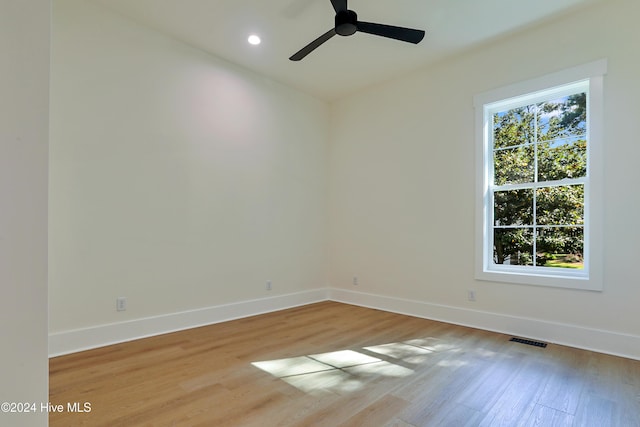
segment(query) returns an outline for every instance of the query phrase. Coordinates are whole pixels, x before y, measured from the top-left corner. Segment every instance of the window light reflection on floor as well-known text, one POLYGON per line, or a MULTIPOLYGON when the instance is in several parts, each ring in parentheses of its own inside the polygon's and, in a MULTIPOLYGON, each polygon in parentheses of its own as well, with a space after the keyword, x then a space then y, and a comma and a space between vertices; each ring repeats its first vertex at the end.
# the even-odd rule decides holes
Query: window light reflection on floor
POLYGON ((313 354, 282 359, 252 362, 252 365, 274 376, 308 394, 319 395, 330 393, 345 394, 360 390, 371 381, 411 376, 414 372, 413 367, 426 361, 434 353, 433 340, 425 339, 423 340, 413 340, 401 343, 390 343, 374 346, 365 347, 359 350, 341 350, 319 354, 313 354))
POLYGON ((425 361, 432 351, 421 347, 402 343, 393 343, 389 344, 385 344, 376 346, 365 347, 365 350, 395 358, 410 363, 419 364, 425 361))

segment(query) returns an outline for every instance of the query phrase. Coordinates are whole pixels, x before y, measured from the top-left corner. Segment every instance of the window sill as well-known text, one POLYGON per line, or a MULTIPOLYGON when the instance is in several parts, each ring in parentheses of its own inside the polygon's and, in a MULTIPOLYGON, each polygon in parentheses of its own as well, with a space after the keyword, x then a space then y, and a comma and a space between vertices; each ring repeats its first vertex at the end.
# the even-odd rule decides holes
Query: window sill
POLYGON ((477 271, 475 276, 476 280, 498 282, 503 282, 515 284, 571 289, 591 291, 602 291, 602 281, 592 277, 572 275, 554 274, 551 272, 547 274, 523 272, 492 270, 477 271))

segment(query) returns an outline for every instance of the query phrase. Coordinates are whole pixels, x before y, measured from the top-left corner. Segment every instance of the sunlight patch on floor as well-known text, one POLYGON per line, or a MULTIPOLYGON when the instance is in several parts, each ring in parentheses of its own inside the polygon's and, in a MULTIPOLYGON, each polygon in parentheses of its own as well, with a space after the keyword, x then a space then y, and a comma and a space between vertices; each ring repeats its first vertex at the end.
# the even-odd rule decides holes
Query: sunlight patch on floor
POLYGON ((362 389, 362 384, 358 379, 339 369, 333 369, 333 370, 281 378, 284 381, 290 385, 310 395, 319 396, 329 394, 335 394, 342 395, 362 389))
POLYGON ((340 368, 365 364, 368 363, 379 362, 382 360, 353 350, 342 350, 327 353, 312 355, 310 357, 321 362, 340 368))
POLYGON ((411 376, 414 372, 414 370, 395 364, 383 361, 371 364, 350 367, 345 369, 345 371, 355 376, 370 380, 376 377, 395 377, 397 378, 411 376))
POLYGON ((420 347, 433 352, 447 351, 456 348, 453 344, 440 339, 434 338, 428 337, 430 338, 421 338, 404 341, 405 344, 408 344, 413 346, 420 347))
POLYGON ((403 343, 391 343, 375 346, 365 347, 365 350, 387 356, 410 363, 419 364, 424 362, 433 351, 420 347, 403 343))
POLYGON ((348 349, 318 354, 314 354, 281 359, 253 362, 252 365, 282 380, 303 392, 314 395, 320 395, 331 393, 343 395, 363 389, 368 384, 385 379, 406 377, 411 375, 415 372, 411 367, 425 363, 436 351, 451 348, 431 338, 410 340, 406 342, 392 343, 364 347, 359 351, 348 349))
POLYGON ((307 356, 301 356, 299 357, 295 357, 283 359, 258 362, 251 363, 255 366, 279 378, 284 377, 330 370, 334 369, 334 367, 317 361, 307 356))
POLYGON ((438 365, 436 366, 445 367, 450 367, 454 368, 466 365, 468 363, 467 362, 460 360, 452 359, 454 360, 442 360, 436 364, 438 365))

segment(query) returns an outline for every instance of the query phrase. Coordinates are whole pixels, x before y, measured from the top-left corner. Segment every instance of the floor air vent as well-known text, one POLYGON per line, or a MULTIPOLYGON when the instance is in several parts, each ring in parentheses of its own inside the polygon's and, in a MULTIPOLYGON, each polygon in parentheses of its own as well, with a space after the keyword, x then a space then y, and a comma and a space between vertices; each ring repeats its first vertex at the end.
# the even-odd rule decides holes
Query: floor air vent
POLYGON ((538 341, 520 338, 514 337, 513 337, 509 340, 511 341, 537 347, 545 348, 547 347, 547 343, 542 342, 538 341))

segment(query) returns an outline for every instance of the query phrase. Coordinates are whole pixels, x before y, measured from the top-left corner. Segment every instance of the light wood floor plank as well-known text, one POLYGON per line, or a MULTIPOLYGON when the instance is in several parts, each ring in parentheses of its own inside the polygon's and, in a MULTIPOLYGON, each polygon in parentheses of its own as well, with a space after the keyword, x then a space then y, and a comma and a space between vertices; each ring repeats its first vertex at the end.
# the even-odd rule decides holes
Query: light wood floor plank
POLYGON ((50 426, 242 426, 326 426, 405 427, 434 426, 557 426, 640 427, 640 362, 551 344, 544 349, 511 342, 505 335, 333 302, 325 302, 292 309, 135 341, 50 359, 50 401, 54 404, 91 402, 91 413, 50 413, 50 426))
POLYGON ((541 405, 536 405, 530 417, 526 419, 526 421, 520 425, 527 427, 570 427, 574 426, 574 421, 575 417, 573 415, 541 405))

